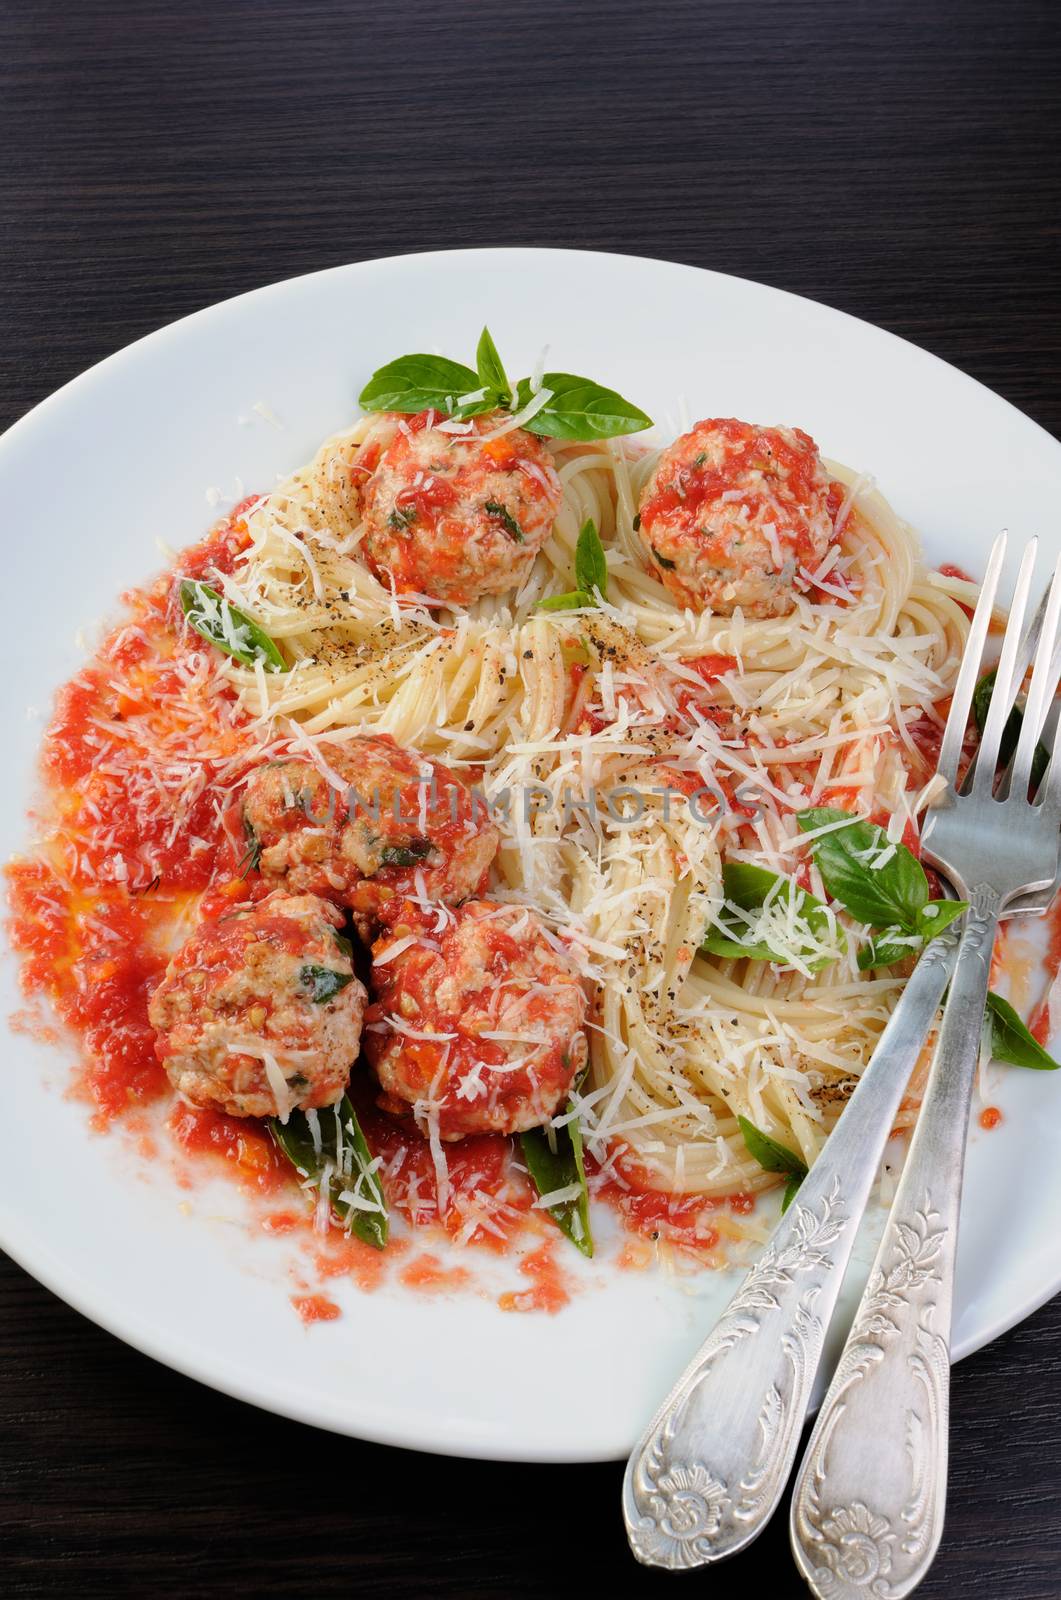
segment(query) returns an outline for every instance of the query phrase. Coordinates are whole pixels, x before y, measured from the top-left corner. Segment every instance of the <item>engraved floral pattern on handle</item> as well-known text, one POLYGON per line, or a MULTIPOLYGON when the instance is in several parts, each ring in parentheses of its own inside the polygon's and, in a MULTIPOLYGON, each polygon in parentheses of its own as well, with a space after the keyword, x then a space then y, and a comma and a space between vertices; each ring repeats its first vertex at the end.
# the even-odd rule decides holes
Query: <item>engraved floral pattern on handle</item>
POLYGON ((783 1229, 753 1267, 698 1356, 649 1428, 629 1467, 623 1497, 630 1543, 639 1561, 675 1569, 695 1567, 733 1552, 754 1536, 761 1511, 776 1498, 780 1480, 786 1475, 825 1333, 815 1308, 823 1277, 836 1265, 831 1250, 853 1220, 842 1196, 840 1178, 834 1176, 826 1193, 810 1205, 795 1201, 783 1229), (753 1391, 762 1395, 756 1418, 757 1443, 754 1458, 722 1463, 702 1459, 703 1412, 717 1397, 710 1382, 719 1356, 757 1334, 769 1316, 782 1317, 789 1323, 779 1345, 781 1361, 773 1380, 753 1391))
POLYGON ((949 1344, 955 1260, 967 1123, 1000 898, 990 885, 978 882, 968 894, 970 906, 925 1096, 891 1213, 863 1298, 799 1471, 792 1499, 791 1528, 795 1559, 812 1592, 823 1600, 903 1600, 923 1579, 942 1535, 947 1479, 949 1392, 949 1344))
MULTIPOLYGON (((922 1559, 937 1536, 942 1514, 942 1482, 934 1466, 945 1451, 949 1360, 943 1287, 943 1255, 947 1231, 927 1192, 911 1215, 891 1219, 892 1250, 874 1268, 803 1465, 793 1507, 793 1536, 815 1592, 829 1600, 899 1600, 920 1579, 922 1559), (907 1491, 897 1516, 860 1498, 832 1500, 827 1493, 831 1478, 830 1446, 844 1413, 857 1404, 867 1422, 887 1400, 906 1409, 904 1424, 907 1491), (893 1345, 901 1355, 904 1343, 906 1370, 914 1382, 908 1389, 896 1384, 894 1364, 882 1360, 893 1345), (891 1394, 873 1393, 875 1381, 891 1394)), ((863 1444, 872 1434, 860 1433, 863 1444)))

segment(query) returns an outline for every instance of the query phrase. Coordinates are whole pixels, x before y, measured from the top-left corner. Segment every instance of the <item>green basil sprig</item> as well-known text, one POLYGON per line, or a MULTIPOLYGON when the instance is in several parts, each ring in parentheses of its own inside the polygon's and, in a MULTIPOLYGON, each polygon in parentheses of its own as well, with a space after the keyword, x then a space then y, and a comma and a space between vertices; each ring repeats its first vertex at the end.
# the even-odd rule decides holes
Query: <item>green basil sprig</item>
POLYGON ((306 964, 301 967, 299 974, 299 982, 314 1004, 323 1004, 331 1000, 352 981, 352 974, 346 974, 324 966, 313 964, 306 964))
POLYGON ((608 575, 606 555, 595 522, 591 518, 586 520, 580 531, 576 545, 575 562, 576 590, 545 598, 538 602, 537 610, 555 611, 592 608, 598 604, 596 593, 606 598, 608 575))
MULTIPOLYGON (((997 674, 997 667, 980 678, 975 691, 972 704, 974 720, 980 735, 984 732, 997 674)), ((1013 706, 1002 733, 999 750, 999 766, 1003 768, 1008 764, 1016 749, 1020 734, 1024 714, 1020 707, 1013 706)), ((1050 759, 1050 753, 1040 740, 1034 751, 1031 772, 1032 786, 1037 786, 1046 772, 1050 759)))
POLYGON ((919 911, 913 928, 894 925, 878 933, 860 949, 858 959, 859 969, 866 970, 880 968, 904 959, 917 952, 963 914, 966 908, 966 902, 942 900, 929 902, 919 911))
MULTIPOLYGON (((494 410, 522 411, 534 398, 529 377, 512 386, 488 328, 484 328, 478 344, 475 370, 443 357, 421 354, 402 356, 375 371, 358 400, 365 412, 386 411, 410 414, 432 409, 448 417, 462 420, 494 410)), ((543 373, 540 389, 549 390, 549 399, 522 426, 540 436, 573 441, 586 441, 626 435, 653 426, 650 417, 615 392, 587 378, 565 373, 543 373)))
POLYGON ((488 328, 484 326, 477 349, 476 356, 477 375, 481 386, 485 388, 489 395, 497 397, 511 394, 511 386, 503 363, 488 328))
MULTIPOLYGON (((528 431, 541 436, 579 442, 618 437, 641 431, 652 426, 652 419, 617 393, 588 379, 567 373, 548 372, 543 374, 541 387, 550 391, 550 400, 523 425, 528 431)), ((521 379, 516 389, 516 409, 523 409, 533 398, 529 379, 521 379)))
POLYGON ((359 403, 366 412, 387 411, 409 414, 430 410, 455 417, 466 418, 495 409, 498 402, 492 391, 477 400, 458 405, 459 396, 473 393, 482 386, 477 373, 470 368, 444 357, 425 354, 413 354, 396 359, 375 372, 359 396, 359 403))
POLYGON ((857 964, 863 970, 884 966, 909 956, 941 932, 968 908, 964 901, 930 900, 929 884, 922 865, 905 845, 892 843, 882 828, 840 809, 823 807, 803 810, 795 819, 802 832, 811 832, 830 824, 847 823, 811 841, 811 849, 828 893, 854 917, 879 933, 860 950, 857 964), (879 868, 871 863, 888 852, 888 858, 879 868), (897 935, 907 942, 896 943, 897 935))
POLYGON ((432 853, 433 846, 430 839, 417 837, 409 839, 403 843, 384 846, 380 852, 380 860, 382 865, 404 868, 413 867, 422 862, 432 853))
POLYGON ((180 585, 180 603, 189 625, 223 652, 252 667, 260 660, 269 671, 282 672, 289 670, 276 644, 253 619, 231 604, 215 590, 199 580, 183 579, 180 585))
POLYGON ((592 594, 595 589, 602 595, 606 597, 608 582, 608 569, 605 551, 594 520, 590 518, 582 526, 576 546, 575 567, 577 584, 580 590, 592 594))
POLYGON ((269 1119, 269 1127, 276 1144, 301 1176, 320 1184, 329 1166, 328 1187, 331 1210, 342 1227, 375 1248, 382 1250, 388 1243, 389 1221, 385 1198, 376 1173, 370 1170, 373 1159, 351 1102, 346 1095, 336 1106, 321 1109, 317 1113, 321 1149, 316 1150, 309 1122, 304 1112, 292 1111, 285 1124, 276 1118, 269 1119), (341 1194, 355 1192, 372 1202, 375 1209, 365 1209, 340 1199, 341 1194))
POLYGON ((504 504, 494 499, 489 499, 484 502, 485 511, 500 521, 508 536, 515 542, 519 544, 525 543, 525 535, 518 521, 504 504))
POLYGON ((592 608, 596 602, 588 595, 581 591, 573 591, 544 598, 538 602, 535 609, 554 612, 592 608))
POLYGON ((1001 1062, 1035 1070, 1057 1070, 1060 1066, 1033 1036, 1009 1002, 994 992, 989 992, 987 1002, 992 1058, 1001 1062))
POLYGON ((246 843, 246 850, 239 863, 238 876, 243 879, 252 870, 259 870, 261 858, 261 843, 253 826, 244 814, 243 821, 243 830, 246 843))
POLYGON ((788 1175, 781 1206, 782 1214, 786 1211, 809 1170, 806 1164, 799 1155, 769 1137, 743 1116, 738 1116, 738 1124, 748 1151, 765 1171, 788 1175))
MULTIPOLYGON (((575 1115, 559 1129, 534 1128, 520 1135, 521 1148, 530 1175, 539 1194, 543 1196, 576 1185, 580 1186, 577 1197, 549 1207, 549 1214, 561 1230, 585 1256, 592 1257, 594 1249, 589 1218, 589 1201, 584 1162, 582 1134, 579 1118, 575 1115), (550 1145, 550 1131, 556 1148, 550 1145)), ((574 1102, 569 1099, 565 1108, 568 1113, 575 1112, 574 1102)), ((575 1088, 583 1081, 581 1075, 575 1088)))
MULTIPOLYGON (((770 899, 787 906, 795 901, 797 922, 804 923, 809 933, 819 935, 835 932, 840 950, 846 948, 845 935, 827 906, 791 880, 752 864, 731 862, 724 865, 722 876, 725 901, 747 912, 759 911, 770 899)), ((783 963, 787 959, 764 942, 750 941, 748 924, 726 904, 720 911, 715 922, 707 931, 701 945, 703 951, 721 958, 761 960, 783 963)), ((831 955, 819 956, 806 962, 810 970, 819 970, 835 958, 831 955)), ((798 954, 813 955, 813 949, 802 945, 798 954)))

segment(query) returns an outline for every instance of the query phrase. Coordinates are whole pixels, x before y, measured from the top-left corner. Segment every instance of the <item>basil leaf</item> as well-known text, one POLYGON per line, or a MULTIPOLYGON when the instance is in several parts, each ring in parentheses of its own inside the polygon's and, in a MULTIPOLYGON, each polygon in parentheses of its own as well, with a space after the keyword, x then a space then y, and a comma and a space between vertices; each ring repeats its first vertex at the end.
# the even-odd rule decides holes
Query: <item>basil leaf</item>
POLYGON ((918 913, 917 928, 923 934, 926 942, 940 934, 968 909, 968 902, 957 900, 932 900, 918 913))
POLYGON ((352 976, 320 965, 307 964, 300 968, 299 981, 303 988, 307 990, 313 1003, 322 1004, 330 1000, 352 981, 352 976))
POLYGON ((596 588, 603 598, 607 593, 608 570, 605 552, 597 527, 592 518, 588 518, 583 524, 578 537, 575 556, 575 573, 578 590, 591 594, 596 588))
POLYGON ((902 935, 901 929, 889 928, 882 934, 867 941, 858 951, 857 962, 859 969, 864 971, 881 969, 906 959, 923 949, 924 940, 916 935, 902 935), (904 943, 893 942, 895 935, 909 938, 914 942, 904 943))
POLYGON ((749 1152, 765 1171, 788 1175, 782 1202, 782 1214, 786 1211, 809 1170, 806 1164, 799 1155, 766 1135, 745 1117, 738 1115, 738 1123, 745 1145, 749 1152))
POLYGON ((548 597, 538 602, 535 609, 553 611, 593 608, 597 605, 595 590, 604 598, 607 585, 607 561, 595 522, 590 518, 583 524, 577 540, 575 556, 576 589, 562 594, 548 597))
POLYGON ((401 357, 378 369, 361 392, 358 403, 366 412, 381 411, 416 413, 434 409, 443 414, 469 416, 494 409, 497 401, 490 396, 462 407, 457 406, 458 398, 481 387, 478 375, 471 369, 444 357, 426 354, 414 354, 401 357))
POLYGON ((656 562, 662 567, 666 569, 672 570, 676 568, 676 561, 663 556, 654 546, 651 546, 651 553, 656 562))
POLYGON ((338 946, 343 953, 352 960, 353 954, 353 945, 350 939, 336 930, 333 930, 333 937, 338 946))
POLYGON ((544 598, 537 603, 535 609, 546 611, 556 611, 592 608, 595 604, 593 597, 581 591, 574 591, 544 598))
POLYGON ((396 532, 401 533, 407 531, 416 520, 418 514, 416 506, 401 506, 395 505, 394 509, 390 512, 387 518, 387 525, 396 532))
POLYGON ((286 662, 275 643, 254 620, 232 605, 215 590, 199 580, 183 579, 180 585, 180 601, 184 615, 192 628, 222 651, 252 668, 260 660, 270 671, 283 672, 288 670, 286 662))
MULTIPOLYGON (((812 934, 828 934, 835 930, 840 949, 846 948, 846 938, 831 912, 820 900, 800 888, 791 880, 752 864, 731 862, 723 865, 723 890, 726 900, 745 911, 758 911, 770 897, 786 905, 795 901, 797 919, 803 921, 812 934)), ((725 905, 719 913, 715 924, 708 928, 700 947, 706 953, 728 959, 766 960, 786 964, 787 958, 762 942, 750 942, 748 924, 725 905)), ((811 970, 819 970, 833 960, 833 956, 820 956, 807 963, 811 970)), ((799 955, 805 953, 801 945, 799 955)))
POLYGON ((858 964, 860 970, 869 970, 885 967, 920 951, 927 943, 940 934, 968 909, 968 903, 963 901, 939 900, 930 902, 919 912, 915 929, 909 930, 892 926, 859 949, 858 964))
MULTIPOLYGON (((973 717, 978 730, 982 734, 986 723, 997 674, 997 666, 984 675, 977 683, 972 702, 973 717)), ((1000 750, 1004 748, 1010 733, 1010 725, 1014 719, 1012 712, 1004 731, 1000 750)))
POLYGON ((1035 1070, 1057 1070, 1060 1064, 1035 1039, 1014 1009, 1005 999, 993 992, 988 992, 987 1007, 990 1017, 992 1058, 1001 1062, 1035 1070))
POLYGON ((380 853, 381 864, 405 868, 412 867, 422 861, 431 853, 432 843, 430 839, 422 838, 413 838, 401 844, 385 846, 380 853))
MULTIPOLYGON (((576 441, 611 438, 637 432, 652 426, 652 420, 645 413, 613 391, 585 378, 565 373, 545 373, 542 378, 542 387, 551 391, 551 397, 539 411, 523 425, 526 430, 541 436, 576 441)), ((521 410, 530 403, 532 396, 529 379, 521 379, 517 387, 516 408, 521 410)))
POLYGON ((519 523, 504 504, 493 499, 489 499, 484 502, 484 508, 487 513, 501 521, 507 534, 516 542, 520 544, 525 543, 525 535, 519 523))
POLYGON ((496 400, 507 406, 511 400, 511 387, 502 361, 488 329, 484 326, 478 345, 476 355, 476 365, 480 386, 484 387, 496 400))
MULTIPOLYGON (((972 703, 973 715, 978 731, 982 735, 985 727, 997 675, 997 667, 983 676, 977 684, 972 703)), ((1019 706, 1014 706, 1006 722, 1000 742, 999 755, 999 767, 1005 767, 1015 752, 1023 721, 1023 711, 1019 706)), ((1038 786, 1049 764, 1051 754, 1040 740, 1033 755, 1031 772, 1032 786, 1038 786)))
POLYGON ((373 1159, 350 1099, 345 1095, 337 1106, 320 1109, 317 1114, 321 1148, 317 1152, 306 1113, 293 1111, 285 1124, 274 1118, 269 1119, 269 1127, 276 1144, 302 1177, 312 1179, 320 1186, 327 1166, 331 1169, 328 1184, 331 1210, 343 1227, 377 1249, 385 1249, 388 1240, 389 1226, 385 1197, 376 1173, 369 1171, 373 1159), (379 1209, 367 1210, 338 1199, 343 1192, 354 1193, 372 1202, 379 1209))
MULTIPOLYGON (((581 1127, 576 1115, 561 1128, 552 1130, 556 1146, 555 1152, 550 1146, 547 1130, 538 1127, 520 1135, 521 1148, 530 1175, 539 1194, 544 1195, 579 1184, 578 1197, 549 1207, 549 1213, 560 1229, 586 1257, 592 1257, 594 1247, 590 1228, 588 1194, 585 1173, 581 1127)), ((568 1113, 575 1109, 570 1098, 564 1108, 568 1113)))
POLYGON ((256 870, 260 867, 261 853, 261 843, 252 824, 244 814, 242 821, 244 834, 247 842, 247 848, 239 864, 239 877, 244 878, 250 870, 256 870))
POLYGON ((876 825, 835 808, 811 808, 797 814, 796 822, 802 831, 809 832, 834 822, 849 821, 848 825, 811 841, 811 849, 828 893, 845 907, 857 920, 878 928, 900 927, 904 932, 916 931, 918 916, 929 900, 928 880, 919 862, 903 844, 896 844, 890 858, 878 869, 868 864, 871 858, 893 848, 884 831, 876 825))

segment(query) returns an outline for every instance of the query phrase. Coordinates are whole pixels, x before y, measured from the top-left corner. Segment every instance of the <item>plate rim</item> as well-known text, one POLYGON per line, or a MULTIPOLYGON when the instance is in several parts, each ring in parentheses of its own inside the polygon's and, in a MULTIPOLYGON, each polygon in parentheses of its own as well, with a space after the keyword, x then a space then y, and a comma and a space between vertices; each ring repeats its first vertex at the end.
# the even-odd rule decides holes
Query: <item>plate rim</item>
MULTIPOLYGON (((82 370, 20 415, 0 436, 0 475, 10 450, 35 429, 48 425, 52 410, 89 391, 95 383, 118 368, 133 367, 151 352, 179 342, 190 325, 206 325, 249 299, 263 304, 309 282, 348 277, 367 267, 407 270, 414 263, 429 273, 432 261, 510 264, 546 257, 661 269, 693 279, 752 286, 799 307, 808 305, 902 350, 905 360, 926 362, 963 387, 970 384, 1061 454, 1061 443, 1041 423, 963 369, 894 332, 823 301, 759 280, 661 257, 620 252, 520 245, 468 247, 374 255, 265 283, 211 303, 153 329, 82 370)), ((264 1398, 253 1382, 244 1384, 226 1359, 213 1352, 209 1369, 203 1368, 185 1340, 122 1308, 113 1312, 107 1291, 94 1291, 91 1279, 63 1260, 4 1204, 0 1208, 0 1246, 22 1269, 77 1312, 150 1359, 230 1397, 331 1432, 350 1436, 350 1426, 309 1403, 276 1395, 264 1398), (28 1236, 34 1249, 23 1247, 28 1236)), ((507 1450, 480 1438, 443 1441, 427 1432, 413 1436, 405 1426, 360 1426, 356 1436, 376 1443, 445 1456, 527 1462, 576 1463, 619 1459, 610 1451, 529 1449, 524 1443, 507 1450)), ((954 1346, 951 1360, 960 1361, 1026 1320, 1061 1290, 1061 1261, 1054 1278, 954 1346)))
POLYGON ((10 440, 71 392, 88 385, 96 375, 138 355, 146 346, 163 345, 191 323, 205 322, 247 299, 274 295, 295 284, 342 276, 369 266, 404 267, 414 262, 520 256, 602 260, 659 267, 682 274, 751 286, 800 305, 810 305, 886 341, 892 342, 943 372, 975 385, 996 404, 1014 414, 1024 425, 1034 428, 1048 444, 1061 452, 1061 442, 1038 421, 965 369, 891 330, 818 299, 757 279, 656 256, 565 247, 520 245, 459 247, 369 256, 271 281, 212 302, 149 331, 91 364, 37 402, 0 433, 0 458, 10 440))

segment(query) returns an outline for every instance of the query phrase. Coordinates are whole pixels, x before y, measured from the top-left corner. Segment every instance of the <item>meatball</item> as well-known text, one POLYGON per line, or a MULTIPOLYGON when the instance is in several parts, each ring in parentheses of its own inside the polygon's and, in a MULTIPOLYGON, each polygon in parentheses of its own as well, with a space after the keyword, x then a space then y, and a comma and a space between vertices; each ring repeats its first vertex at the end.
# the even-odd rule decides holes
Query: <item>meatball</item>
POLYGON ((532 434, 517 428, 493 438, 482 437, 498 427, 498 416, 473 418, 470 434, 452 434, 432 425, 433 412, 401 420, 362 490, 364 550, 375 572, 398 591, 422 593, 448 606, 466 606, 486 595, 499 595, 520 585, 550 532, 561 503, 561 485, 544 444, 532 434))
POLYGON ((431 936, 413 921, 397 924, 373 946, 373 1003, 366 1014, 365 1051, 384 1091, 384 1108, 403 1113, 411 1106, 418 1125, 427 1132, 436 1112, 439 1136, 447 1142, 483 1132, 516 1133, 542 1124, 557 1110, 589 1055, 583 1027, 587 1002, 573 963, 547 940, 541 918, 527 908, 477 900, 462 905, 441 935, 431 936))
POLYGON ((345 903, 353 912, 360 931, 365 932, 405 895, 454 904, 476 893, 501 841, 482 798, 476 798, 446 766, 400 747, 386 736, 364 736, 328 750, 327 765, 347 787, 341 792, 308 760, 295 758, 262 766, 250 778, 242 803, 243 824, 252 857, 265 878, 295 893, 312 893, 345 903))
POLYGON ((639 529, 654 570, 681 605, 727 615, 739 608, 749 616, 761 618, 788 614, 795 606, 797 568, 816 566, 835 537, 829 498, 830 482, 813 439, 798 429, 761 427, 732 419, 702 420, 663 452, 641 496, 639 529))
POLYGON ((150 1024, 157 1030, 156 1051, 176 1090, 191 1104, 241 1117, 287 1116, 292 1109, 328 1106, 340 1100, 359 1050, 366 994, 353 972, 349 943, 338 934, 343 915, 332 905, 315 897, 276 894, 201 925, 174 956, 149 1005, 150 1024))

